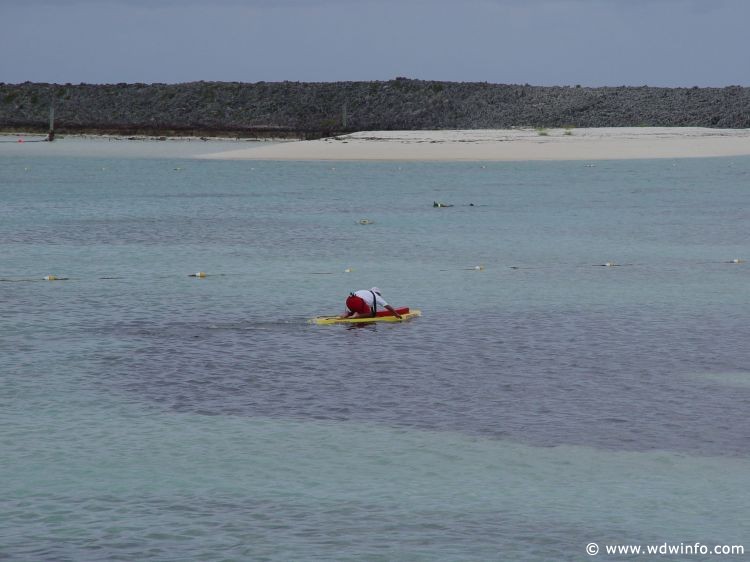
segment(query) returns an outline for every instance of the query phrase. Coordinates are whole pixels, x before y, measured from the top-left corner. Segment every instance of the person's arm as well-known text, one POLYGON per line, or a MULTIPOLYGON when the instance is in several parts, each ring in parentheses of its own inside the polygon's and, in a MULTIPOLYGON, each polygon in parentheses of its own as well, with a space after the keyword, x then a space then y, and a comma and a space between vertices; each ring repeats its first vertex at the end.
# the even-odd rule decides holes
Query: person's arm
POLYGON ((402 320, 402 316, 390 305, 385 305, 385 308, 390 311, 397 317, 402 320))

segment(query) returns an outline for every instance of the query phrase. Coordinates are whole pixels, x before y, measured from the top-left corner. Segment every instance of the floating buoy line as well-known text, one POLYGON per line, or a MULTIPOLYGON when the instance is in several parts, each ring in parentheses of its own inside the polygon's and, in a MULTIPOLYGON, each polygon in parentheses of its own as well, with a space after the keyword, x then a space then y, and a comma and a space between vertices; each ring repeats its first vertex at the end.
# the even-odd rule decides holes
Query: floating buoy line
POLYGON ((613 262, 608 261, 602 264, 595 264, 595 266, 606 267, 617 267, 634 265, 636 264, 620 264, 613 262))
POLYGON ((442 272, 451 271, 482 271, 485 269, 483 265, 477 265, 475 266, 466 268, 450 269, 443 269, 439 270, 442 272))
MULTIPOLYGON (((645 264, 627 263, 619 263, 612 261, 607 261, 603 263, 589 264, 564 264, 529 266, 498 266, 512 270, 561 269, 565 266, 578 267, 600 267, 609 268, 633 266, 641 266, 645 264)), ((20 277, 16 278, 10 277, 0 278, 0 282, 78 281, 86 278, 71 277, 54 274, 48 274, 41 277, 20 277)), ((211 277, 247 276, 247 273, 208 273, 203 271, 187 274, 187 278, 204 279, 211 277)), ((303 275, 335 275, 339 273, 354 273, 354 267, 348 267, 338 271, 317 271, 297 272, 303 275)), ((692 262, 699 264, 712 264, 741 265, 746 263, 746 259, 734 258, 729 260, 721 261, 692 262)), ((460 271, 474 271, 478 272, 487 270, 485 265, 480 264, 475 266, 446 269, 440 269, 439 272, 460 271)), ((92 278, 99 280, 119 280, 128 279, 132 276, 100 276, 92 278)), ((175 275, 157 275, 153 278, 164 279, 173 278, 175 275)))

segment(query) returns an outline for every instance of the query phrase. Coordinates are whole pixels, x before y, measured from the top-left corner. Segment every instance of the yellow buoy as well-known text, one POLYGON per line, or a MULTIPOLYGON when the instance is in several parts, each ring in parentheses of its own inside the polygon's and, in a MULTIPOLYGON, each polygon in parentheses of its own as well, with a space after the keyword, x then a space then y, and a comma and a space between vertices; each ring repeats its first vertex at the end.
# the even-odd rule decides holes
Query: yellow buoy
POLYGON ((44 277, 44 280, 50 281, 59 280, 57 279, 59 278, 54 275, 48 275, 44 277))
POLYGON ((353 270, 353 268, 347 268, 343 271, 350 274, 353 270))

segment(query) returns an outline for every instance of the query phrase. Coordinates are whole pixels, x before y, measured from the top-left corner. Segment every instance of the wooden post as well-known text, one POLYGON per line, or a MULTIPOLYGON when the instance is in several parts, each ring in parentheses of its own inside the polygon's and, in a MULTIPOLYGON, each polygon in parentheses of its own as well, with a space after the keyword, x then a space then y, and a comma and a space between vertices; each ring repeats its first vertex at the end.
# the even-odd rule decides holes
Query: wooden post
POLYGON ((54 104, 50 104, 50 121, 49 130, 48 134, 47 141, 51 142, 54 141, 54 135, 55 137, 54 128, 54 104))

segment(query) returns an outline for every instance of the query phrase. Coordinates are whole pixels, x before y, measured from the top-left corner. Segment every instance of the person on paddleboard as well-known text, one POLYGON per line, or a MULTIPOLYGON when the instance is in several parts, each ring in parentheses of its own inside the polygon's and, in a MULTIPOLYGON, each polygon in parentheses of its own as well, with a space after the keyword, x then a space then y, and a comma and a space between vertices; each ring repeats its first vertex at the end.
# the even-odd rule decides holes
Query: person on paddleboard
POLYGON ((381 297, 381 290, 377 287, 373 287, 368 290, 360 290, 350 293, 346 300, 347 311, 339 317, 342 318, 351 318, 372 317, 376 316, 378 309, 385 308, 394 314, 397 318, 401 319, 403 317, 381 297))

